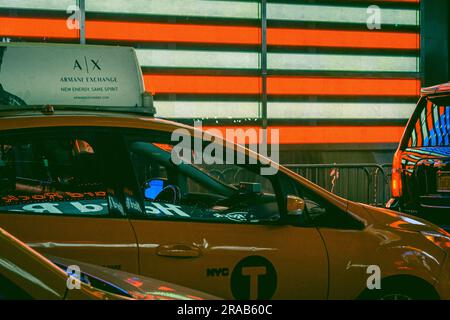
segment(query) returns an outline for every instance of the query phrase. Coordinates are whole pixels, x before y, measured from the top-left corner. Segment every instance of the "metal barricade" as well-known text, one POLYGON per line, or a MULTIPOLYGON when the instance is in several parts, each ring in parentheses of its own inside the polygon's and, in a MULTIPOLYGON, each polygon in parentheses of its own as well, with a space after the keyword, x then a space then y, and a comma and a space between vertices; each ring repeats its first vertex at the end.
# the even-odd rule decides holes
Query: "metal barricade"
MULTIPOLYGON (((390 196, 390 180, 392 164, 386 164, 359 163, 361 164, 284 164, 284 166, 297 173, 316 184, 337 195, 350 200, 376 206, 384 207, 390 196)), ((210 173, 224 183, 235 184, 242 181, 263 183, 265 181, 257 180, 253 180, 245 174, 245 170, 236 166, 225 168, 219 166, 215 169, 210 171, 210 173)))
POLYGON ((390 184, 391 164, 370 164, 362 163, 360 164, 284 164, 284 166, 333 193, 347 199, 376 206, 384 206, 389 199, 390 195, 390 184))

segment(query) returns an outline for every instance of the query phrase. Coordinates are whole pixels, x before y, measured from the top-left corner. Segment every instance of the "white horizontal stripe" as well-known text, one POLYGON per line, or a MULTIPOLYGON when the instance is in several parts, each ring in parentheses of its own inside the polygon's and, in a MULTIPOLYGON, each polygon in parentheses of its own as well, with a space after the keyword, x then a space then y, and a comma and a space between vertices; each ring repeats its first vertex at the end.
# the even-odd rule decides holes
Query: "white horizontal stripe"
MULTIPOLYGON (((361 71, 372 72, 376 71, 387 72, 418 72, 419 58, 415 57, 389 56, 359 55, 329 54, 305 54, 283 53, 268 53, 268 68, 275 70, 299 70, 340 71, 361 71)), ((247 69, 258 69, 260 65, 259 53, 247 52, 205 51, 181 50, 157 49, 137 49, 136 51, 140 65, 144 67, 177 67, 200 68, 224 68, 247 69)))
POLYGON ((139 248, 157 248, 161 245, 159 244, 152 244, 140 243, 138 244, 139 248))
POLYGON ((27 243, 28 246, 35 248, 54 248, 75 247, 86 248, 90 247, 101 248, 133 248, 137 247, 137 244, 132 243, 126 244, 119 244, 97 243, 91 243, 81 242, 69 243, 47 242, 37 242, 33 243, 27 243))
POLYGON ((409 119, 415 108, 415 103, 330 103, 304 102, 298 103, 276 102, 268 104, 268 117, 275 119, 288 119, 292 118, 301 119, 385 119, 409 119))
MULTIPOLYGON (((86 0, 86 12, 115 13, 143 15, 147 14, 154 15, 166 15, 181 16, 255 19, 259 19, 259 2, 251 2, 200 0, 134 0, 130 1, 116 0, 101 1, 95 0, 86 0)), ((370 16, 366 7, 350 7, 300 4, 290 4, 268 3, 268 19, 304 21, 360 23, 365 24, 370 16)), ((68 6, 76 4, 76 0, 0 0, 0 8, 48 10, 67 10, 68 6)), ((380 9, 381 24, 412 25, 419 25, 419 11, 411 9, 380 9)))
POLYGON ((280 249, 276 248, 254 247, 234 246, 233 246, 214 246, 210 247, 210 250, 217 250, 236 251, 253 252, 264 251, 277 251, 280 249))
POLYGON ((259 112, 259 102, 232 102, 200 101, 202 102, 194 101, 155 101, 155 105, 158 117, 177 118, 207 118, 211 119, 218 118, 258 118, 259 112))
POLYGON ((76 0, 0 0, 0 8, 17 9, 24 9, 47 10, 62 10, 66 11, 69 6, 76 4, 76 0))
MULTIPOLYGON (((307 119, 309 120, 320 119, 408 119, 411 115, 415 108, 415 103, 353 103, 319 102, 270 102, 268 105, 268 118, 275 119, 307 119)), ((155 105, 158 117, 171 118, 200 118, 217 119, 255 119, 259 117, 260 105, 258 102, 228 102, 206 101, 155 101, 155 105)))
MULTIPOLYGON (((315 5, 303 4, 305 5, 290 4, 268 3, 267 15, 269 19, 300 21, 309 21, 343 23, 357 23, 366 24, 371 16, 367 11, 367 7, 351 7, 335 6, 315 5)), ((383 24, 410 25, 415 26, 419 24, 419 11, 411 9, 380 9, 381 29, 383 24)))
POLYGON ((415 57, 389 56, 359 55, 329 54, 318 54, 268 53, 268 69, 296 70, 310 70, 333 71, 364 71, 371 72, 375 71, 394 72, 419 72, 419 58, 415 57))
POLYGON ((166 15, 182 16, 213 17, 257 19, 259 16, 259 8, 258 3, 254 2, 220 1, 196 0, 133 0, 129 1, 119 0, 97 1, 89 0, 86 3, 86 11, 137 14, 166 15))
POLYGON ((136 51, 139 62, 142 67, 179 67, 202 68, 226 68, 249 69, 259 69, 259 54, 250 52, 227 52, 205 51, 177 50, 155 49, 137 49, 136 51))

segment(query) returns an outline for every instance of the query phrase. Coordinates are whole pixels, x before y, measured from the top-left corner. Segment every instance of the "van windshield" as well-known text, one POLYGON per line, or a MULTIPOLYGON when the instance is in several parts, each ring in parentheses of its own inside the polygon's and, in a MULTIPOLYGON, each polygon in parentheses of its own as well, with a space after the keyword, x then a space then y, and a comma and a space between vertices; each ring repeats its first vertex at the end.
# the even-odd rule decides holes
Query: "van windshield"
POLYGON ((450 146, 450 98, 447 97, 434 100, 428 99, 423 99, 419 105, 420 111, 416 114, 416 118, 411 122, 410 126, 413 126, 408 139, 407 147, 431 147, 450 146))

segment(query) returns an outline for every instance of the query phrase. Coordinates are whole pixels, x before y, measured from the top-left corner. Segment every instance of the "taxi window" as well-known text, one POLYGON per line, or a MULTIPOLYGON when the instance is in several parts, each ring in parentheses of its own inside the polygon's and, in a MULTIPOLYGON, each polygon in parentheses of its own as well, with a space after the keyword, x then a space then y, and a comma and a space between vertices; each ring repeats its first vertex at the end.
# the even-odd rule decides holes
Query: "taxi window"
POLYGON ((235 165, 223 164, 213 164, 209 165, 205 164, 197 164, 196 167, 225 184, 229 185, 233 185, 237 186, 241 182, 246 182, 257 183, 261 185, 261 192, 275 194, 272 183, 269 179, 243 167, 235 165))
POLYGON ((23 139, 17 140, 9 138, 0 138, 0 211, 4 211, 31 214, 81 215, 96 216, 108 215, 108 210, 105 187, 102 182, 101 174, 102 170, 96 151, 92 143, 83 139, 67 138, 33 139, 23 139))
POLYGON ((146 218, 158 219, 185 220, 224 223, 262 223, 270 221, 277 221, 280 217, 280 213, 273 183, 270 176, 260 176, 258 165, 216 164, 208 164, 191 162, 175 164, 171 156, 172 145, 153 142, 149 139, 135 138, 130 138, 128 144, 129 154, 144 202, 146 218))
POLYGON ((421 109, 415 120, 411 122, 412 127, 408 139, 407 147, 431 147, 450 146, 450 103, 446 104, 436 103, 429 100, 423 100, 419 107, 421 109))

